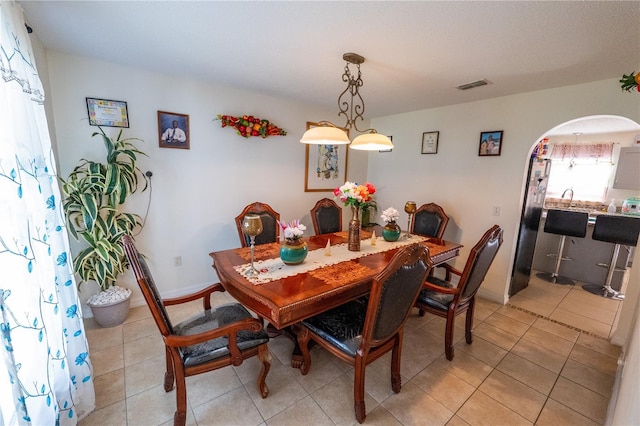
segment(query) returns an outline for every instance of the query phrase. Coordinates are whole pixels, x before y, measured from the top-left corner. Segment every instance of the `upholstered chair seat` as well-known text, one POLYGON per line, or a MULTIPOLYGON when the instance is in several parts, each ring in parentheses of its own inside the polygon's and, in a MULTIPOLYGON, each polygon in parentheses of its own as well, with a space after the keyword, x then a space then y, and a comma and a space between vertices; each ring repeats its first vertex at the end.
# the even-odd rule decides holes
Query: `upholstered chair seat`
MULTIPOLYGON (((215 309, 206 311, 179 323, 174 326, 174 334, 182 336, 194 335, 206 332, 244 320, 253 318, 247 309, 236 303, 219 306, 215 309)), ((180 348, 185 366, 193 366, 230 355, 228 338, 226 336, 217 338, 200 343, 180 348)), ((239 331, 236 337, 237 346, 241 351, 267 343, 269 338, 264 329, 257 332, 239 331)))
MULTIPOLYGON (((453 294, 438 292, 440 291, 435 291, 428 288, 421 291, 420 295, 418 297, 419 302, 429 305, 435 309, 439 309, 446 312, 454 298, 453 294)), ((432 276, 427 278, 428 282, 444 289, 449 289, 454 288, 454 285, 450 282, 432 276)))
POLYGON ((363 297, 354 301, 345 304, 336 308, 303 321, 303 325, 329 342, 346 354, 355 357, 356 352, 362 341, 362 333, 368 305, 368 297, 363 297))

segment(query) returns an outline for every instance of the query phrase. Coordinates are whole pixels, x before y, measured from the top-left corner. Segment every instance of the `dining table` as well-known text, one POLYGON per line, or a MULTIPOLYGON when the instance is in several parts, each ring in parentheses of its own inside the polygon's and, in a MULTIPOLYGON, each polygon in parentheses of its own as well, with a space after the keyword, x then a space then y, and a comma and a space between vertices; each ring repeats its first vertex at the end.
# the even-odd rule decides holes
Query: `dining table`
MULTIPOLYGON (((376 229, 380 233, 380 228, 361 231, 361 250, 357 252, 347 251, 348 231, 317 235, 303 238, 308 243, 309 254, 301 265, 286 265, 278 258, 282 241, 254 246, 254 266, 261 273, 256 276, 247 276, 246 272, 251 266, 251 247, 229 249, 210 253, 216 273, 225 290, 239 302, 275 327, 291 337, 295 337, 295 325, 301 321, 369 293, 373 278, 384 269, 397 251, 403 246, 416 242, 423 244, 428 248, 430 258, 435 266, 451 260, 457 256, 462 245, 437 238, 403 234, 398 242, 388 242, 376 236, 376 229)), ((299 368, 301 361, 296 343, 291 363, 292 367, 299 368)))

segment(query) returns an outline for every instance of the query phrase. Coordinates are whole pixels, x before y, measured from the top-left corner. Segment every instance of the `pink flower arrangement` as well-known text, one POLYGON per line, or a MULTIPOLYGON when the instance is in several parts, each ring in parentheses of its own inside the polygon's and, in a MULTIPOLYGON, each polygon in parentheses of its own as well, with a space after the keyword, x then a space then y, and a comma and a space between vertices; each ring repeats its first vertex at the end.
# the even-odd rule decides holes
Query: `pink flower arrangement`
POLYGON ((345 184, 334 190, 334 195, 339 198, 341 202, 343 202, 345 206, 352 206, 357 208, 361 208, 373 199, 373 194, 375 194, 376 190, 375 186, 368 182, 363 185, 359 185, 356 183, 346 181, 345 184))
POLYGON ((300 222, 297 218, 289 223, 283 222, 278 221, 278 224, 283 231, 284 237, 287 241, 293 242, 298 240, 302 238, 305 230, 306 230, 306 226, 300 223, 300 222))

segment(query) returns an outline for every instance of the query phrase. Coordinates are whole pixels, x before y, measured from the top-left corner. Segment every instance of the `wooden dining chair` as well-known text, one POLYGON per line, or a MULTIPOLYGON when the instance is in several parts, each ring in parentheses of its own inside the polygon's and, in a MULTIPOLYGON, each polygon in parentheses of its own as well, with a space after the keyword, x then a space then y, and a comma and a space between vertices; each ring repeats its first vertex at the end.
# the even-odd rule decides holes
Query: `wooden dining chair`
POLYGON ((420 317, 427 312, 446 318, 445 343, 445 354, 448 361, 454 358, 453 339, 455 317, 466 311, 465 336, 467 344, 472 344, 472 334, 475 297, 503 241, 503 231, 498 225, 494 225, 482 237, 476 245, 472 248, 462 272, 447 264, 443 265, 447 271, 447 278, 443 280, 429 275, 425 284, 425 288, 420 293, 415 305, 419 310, 420 317), (457 284, 451 281, 452 275, 459 277, 457 284))
POLYGON ((280 214, 267 204, 259 202, 254 202, 254 203, 247 205, 239 215, 235 219, 236 226, 242 247, 250 247, 250 239, 242 231, 242 221, 247 214, 256 214, 260 216, 262 221, 263 227, 263 232, 255 237, 255 245, 277 242, 279 238, 279 227, 278 222, 280 219, 280 214))
POLYGON ((427 248, 419 243, 415 243, 397 252, 383 271, 374 278, 370 294, 305 320, 299 325, 298 340, 303 360, 300 370, 303 375, 307 374, 311 366, 311 360, 308 344, 312 340, 339 358, 354 366, 355 371, 354 384, 354 407, 356 420, 361 424, 366 418, 364 395, 366 366, 391 350, 391 386, 395 393, 400 392, 401 386, 400 368, 403 333, 403 327, 420 291, 426 276, 432 265, 427 248))
MULTIPOLYGON (((428 203, 420 206, 412 216, 410 232, 424 236, 442 239, 444 233, 449 220, 449 218, 442 207, 434 203, 428 203)), ((446 264, 438 265, 438 268, 444 268, 446 264)), ((433 268, 429 276, 432 276, 434 272, 433 268)))
POLYGON ((310 211, 315 233, 316 235, 330 233, 338 232, 342 231, 342 208, 334 201, 328 198, 324 198, 316 202, 315 206, 310 211))
POLYGON ((420 206, 413 215, 411 221, 411 227, 410 232, 420 235, 442 239, 444 233, 449 220, 449 219, 442 207, 434 203, 428 203, 420 206))
POLYGON ((186 418, 187 399, 185 378, 231 365, 238 366, 246 359, 257 355, 262 364, 257 383, 261 397, 266 398, 270 392, 265 381, 270 368, 271 356, 267 346, 269 338, 262 325, 262 321, 253 317, 243 306, 237 303, 225 304, 212 309, 210 298, 212 293, 225 290, 219 282, 198 292, 173 299, 162 299, 155 284, 145 260, 138 252, 131 237, 123 235, 122 240, 126 255, 147 304, 164 341, 166 357, 166 370, 164 380, 164 388, 167 393, 176 387, 176 403, 177 409, 174 415, 174 426, 185 426, 186 418), (204 311, 198 315, 174 325, 171 320, 164 306, 181 304, 202 299, 204 311))

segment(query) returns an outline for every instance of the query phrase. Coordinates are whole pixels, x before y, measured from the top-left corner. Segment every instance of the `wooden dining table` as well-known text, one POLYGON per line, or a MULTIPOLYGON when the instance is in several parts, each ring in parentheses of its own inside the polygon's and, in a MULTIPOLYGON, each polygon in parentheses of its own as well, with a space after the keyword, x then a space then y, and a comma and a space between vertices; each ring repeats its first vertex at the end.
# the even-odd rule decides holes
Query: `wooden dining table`
MULTIPOLYGON (((250 262, 250 248, 238 248, 209 253, 213 260, 213 266, 225 290, 243 305, 267 321, 279 330, 285 330, 305 319, 367 294, 370 290, 372 279, 383 270, 399 248, 372 254, 313 270, 259 284, 252 282, 235 269, 239 266, 250 262)), ((428 247, 431 260, 436 265, 449 261, 459 255, 460 244, 433 238, 428 238, 420 242, 428 247)), ((326 249, 328 241, 330 246, 347 243, 347 232, 330 233, 305 238, 310 250, 326 249)), ((254 261, 279 258, 280 242, 255 246, 254 261)), ((298 367, 295 355, 291 366, 298 367)), ((368 236, 367 231, 363 231, 363 242, 368 236)))

